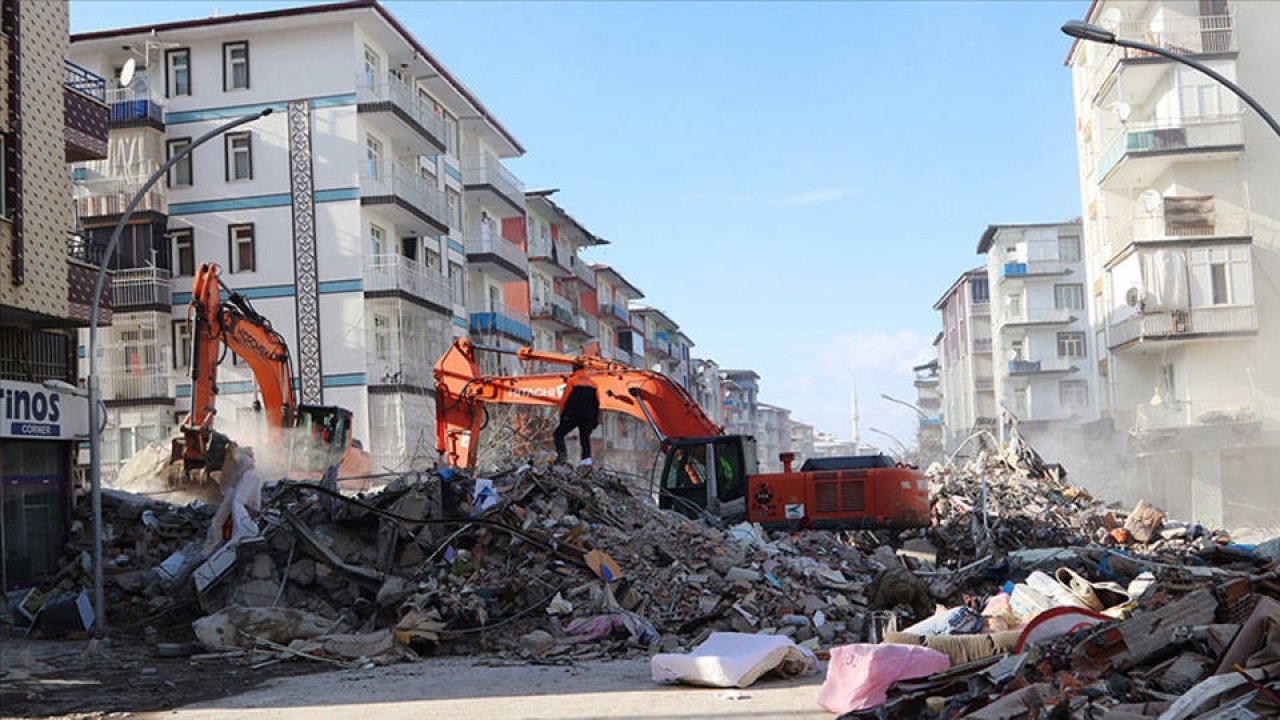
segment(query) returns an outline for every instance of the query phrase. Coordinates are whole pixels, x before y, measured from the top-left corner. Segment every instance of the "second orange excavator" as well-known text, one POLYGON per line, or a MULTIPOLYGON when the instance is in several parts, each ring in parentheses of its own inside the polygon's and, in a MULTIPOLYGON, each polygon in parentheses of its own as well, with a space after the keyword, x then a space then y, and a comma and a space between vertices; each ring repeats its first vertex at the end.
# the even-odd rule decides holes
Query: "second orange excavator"
POLYGON ((754 438, 743 435, 727 435, 711 421, 683 387, 660 373, 636 368, 594 355, 573 356, 524 348, 514 351, 478 345, 459 338, 436 364, 437 449, 448 466, 473 468, 488 403, 553 407, 559 405, 570 370, 583 369, 598 388, 600 410, 625 414, 646 422, 660 439, 664 462, 658 480, 659 505, 694 515, 708 515, 730 521, 743 518, 769 526, 830 528, 919 527, 930 523, 928 482, 920 472, 877 455, 809 460, 797 471, 792 471, 790 454, 783 454, 783 473, 759 473, 754 438), (512 353, 522 360, 564 366, 566 372, 504 376, 482 376, 476 356, 478 352, 512 353))

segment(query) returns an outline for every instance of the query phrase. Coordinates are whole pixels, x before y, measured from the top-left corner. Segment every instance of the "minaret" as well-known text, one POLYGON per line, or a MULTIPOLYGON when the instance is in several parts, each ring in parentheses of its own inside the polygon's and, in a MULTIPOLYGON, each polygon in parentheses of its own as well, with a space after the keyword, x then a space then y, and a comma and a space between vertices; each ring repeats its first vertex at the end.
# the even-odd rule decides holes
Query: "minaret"
POLYGON ((860 445, 859 427, 858 418, 858 405, 856 385, 856 378, 851 389, 851 407, 852 437, 855 453, 860 445))

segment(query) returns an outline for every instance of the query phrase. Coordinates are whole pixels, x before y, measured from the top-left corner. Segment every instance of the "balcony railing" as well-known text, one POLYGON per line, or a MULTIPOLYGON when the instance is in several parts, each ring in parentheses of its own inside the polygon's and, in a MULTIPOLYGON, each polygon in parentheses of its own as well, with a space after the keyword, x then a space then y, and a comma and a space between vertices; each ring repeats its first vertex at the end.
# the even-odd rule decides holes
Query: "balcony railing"
POLYGON ((106 101, 110 109, 110 122, 114 125, 123 125, 145 121, 164 124, 164 110, 163 99, 155 96, 149 88, 143 87, 126 87, 106 90, 106 101))
POLYGON ((976 315, 990 315, 990 304, 989 300, 983 300, 981 301, 973 301, 970 306, 971 314, 976 315))
POLYGON ((400 291, 442 307, 450 308, 452 300, 452 285, 446 277, 411 258, 395 253, 373 255, 369 257, 364 274, 364 288, 366 292, 391 291, 400 291))
POLYGON ((1085 310, 1079 310, 1049 308, 1025 308, 1018 312, 1006 311, 1001 318, 1002 325, 1048 324, 1064 324, 1083 317, 1085 310))
POLYGON ((419 209, 438 222, 447 225, 448 217, 445 198, 434 184, 411 167, 390 161, 366 162, 362 165, 359 181, 360 193, 363 198, 396 197, 410 205, 419 209))
POLYGON ((613 303, 601 302, 599 305, 599 312, 601 316, 605 316, 619 321, 624 326, 628 324, 629 318, 626 308, 613 303))
POLYGON ((403 112, 431 136, 431 140, 442 147, 445 141, 445 122, 444 117, 436 113, 434 106, 418 96, 415 90, 407 83, 389 72, 378 78, 370 78, 360 74, 357 80, 357 99, 359 104, 389 103, 403 112))
POLYGON ((148 399, 171 398, 173 394, 170 388, 171 371, 168 367, 157 364, 141 364, 122 370, 113 370, 102 374, 102 398, 107 401, 140 400, 148 399))
POLYGON ((1133 315, 1111 326, 1110 335, 1110 346, 1114 348, 1136 340, 1175 340, 1185 336, 1223 334, 1244 334, 1258 331, 1257 311, 1253 305, 1241 306, 1213 306, 1171 311, 1147 312, 1133 315))
POLYGON ((366 359, 368 385, 403 385, 427 388, 434 387, 433 369, 437 354, 420 357, 412 353, 397 353, 391 357, 380 357, 375 352, 366 359))
POLYGON ((1104 224, 1112 255, 1134 242, 1192 237, 1247 237, 1253 233, 1249 215, 1242 213, 1224 213, 1208 212, 1198 221, 1186 223, 1170 223, 1163 214, 1150 215, 1140 213, 1128 218, 1111 218, 1104 224))
MULTIPOLYGON (((1119 37, 1138 41, 1182 54, 1206 54, 1231 52, 1237 49, 1234 31, 1234 16, 1229 12, 1225 14, 1205 15, 1196 17, 1162 18, 1157 29, 1151 22, 1133 21, 1121 23, 1116 32, 1119 37)), ((1160 57, 1152 53, 1125 47, 1125 57, 1160 57)))
POLYGON ((75 63, 64 59, 64 84, 66 88, 73 90, 101 103, 105 102, 106 84, 104 78, 75 63))
POLYGON ((936 409, 941 406, 941 401, 939 398, 929 397, 922 397, 917 399, 916 405, 921 408, 936 409))
POLYGON ((524 208, 524 185, 517 177, 504 167, 499 159, 491 155, 484 154, 470 156, 464 164, 464 177, 466 187, 489 185, 519 208, 524 208))
POLYGON ((1047 358, 1038 360, 1010 360, 1007 367, 1010 374, 1023 375, 1028 375, 1044 373, 1054 373, 1069 372, 1075 367, 1071 358, 1047 358))
POLYGON ((1102 153, 1097 172, 1100 183, 1127 155, 1238 146, 1243 143, 1241 114, 1232 114, 1197 116, 1177 120, 1134 122, 1127 123, 1123 131, 1110 141, 1102 153))
POLYGON ((674 357, 673 350, 671 344, 668 340, 662 339, 656 337, 645 340, 647 349, 655 353, 664 354, 668 356, 674 357))
POLYGON ((574 258, 570 268, 574 277, 589 287, 596 287, 595 272, 587 263, 578 258, 574 258))
POLYGON ((577 327, 574 313, 570 302, 565 298, 554 294, 548 299, 535 300, 532 307, 532 316, 542 318, 550 317, 555 321, 566 327, 577 327))
POLYGON ((1005 263, 1002 269, 1002 278, 1020 278, 1026 276, 1064 274, 1072 263, 1059 260, 1036 260, 1029 262, 1011 262, 1005 263))
POLYGON ((494 332, 503 333, 527 342, 532 342, 532 331, 530 327, 530 319, 528 314, 516 308, 507 305, 503 305, 498 308, 484 312, 472 312, 470 316, 470 327, 473 332, 494 332))
POLYGON ((597 318, 593 316, 585 314, 581 314, 576 317, 576 325, 584 332, 591 337, 598 337, 599 333, 599 323, 597 318))
POLYGON ((515 267, 527 270, 528 264, 528 256, 524 250, 510 241, 496 234, 486 235, 480 232, 471 232, 464 238, 467 255, 486 254, 492 254, 506 261, 515 267))
POLYGON ((631 351, 619 347, 615 347, 609 352, 609 356, 618 361, 630 365, 635 366, 637 363, 636 358, 631 351))
POLYGON ((171 306, 171 274, 169 270, 160 268, 148 267, 113 271, 111 275, 111 287, 114 309, 118 312, 126 311, 129 307, 141 307, 158 306, 167 308, 171 306))
MULTIPOLYGON (((81 218, 119 215, 124 212, 132 198, 159 167, 159 163, 154 160, 144 160, 133 164, 104 167, 110 175, 94 175, 92 168, 86 171, 82 179, 76 179, 73 183, 73 195, 76 205, 77 216, 81 218)), ((135 209, 136 213, 151 211, 167 215, 167 202, 165 194, 157 184, 147 191, 135 209)))

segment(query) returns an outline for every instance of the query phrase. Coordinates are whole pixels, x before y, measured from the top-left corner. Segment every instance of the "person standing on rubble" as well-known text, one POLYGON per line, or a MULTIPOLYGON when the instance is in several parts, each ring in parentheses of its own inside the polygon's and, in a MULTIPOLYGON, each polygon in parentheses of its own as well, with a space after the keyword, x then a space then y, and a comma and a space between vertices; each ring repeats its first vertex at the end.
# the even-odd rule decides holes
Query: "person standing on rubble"
POLYGON ((579 367, 572 372, 566 381, 566 386, 560 409, 560 421, 553 434, 557 464, 567 464, 567 452, 565 439, 569 432, 577 429, 581 452, 580 468, 592 465, 590 435, 599 423, 599 405, 598 388, 585 369, 579 367))

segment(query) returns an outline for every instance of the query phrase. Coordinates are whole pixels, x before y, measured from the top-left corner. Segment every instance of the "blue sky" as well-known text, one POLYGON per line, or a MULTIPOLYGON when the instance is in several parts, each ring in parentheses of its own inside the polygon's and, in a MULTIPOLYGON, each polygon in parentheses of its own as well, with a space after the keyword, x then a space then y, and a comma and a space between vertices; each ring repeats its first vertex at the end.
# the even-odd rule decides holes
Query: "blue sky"
MULTIPOLYGON (((795 417, 848 438, 850 387, 857 377, 862 433, 874 426, 912 442, 913 412, 883 401, 880 392, 913 399, 909 366, 927 359, 940 322, 931 305, 960 271, 979 264, 976 241, 988 223, 1059 220, 1080 215, 1070 74, 1062 64, 1070 42, 1058 29, 1064 20, 1082 16, 1088 2, 561 3, 391 2, 386 4, 501 120, 530 151, 509 165, 531 188, 560 187, 556 200, 611 243, 593 258, 614 265, 687 330, 701 356, 761 373, 763 400, 793 409, 795 417)), ((296 2, 119 2, 72 0, 73 32, 304 4, 296 2)))

